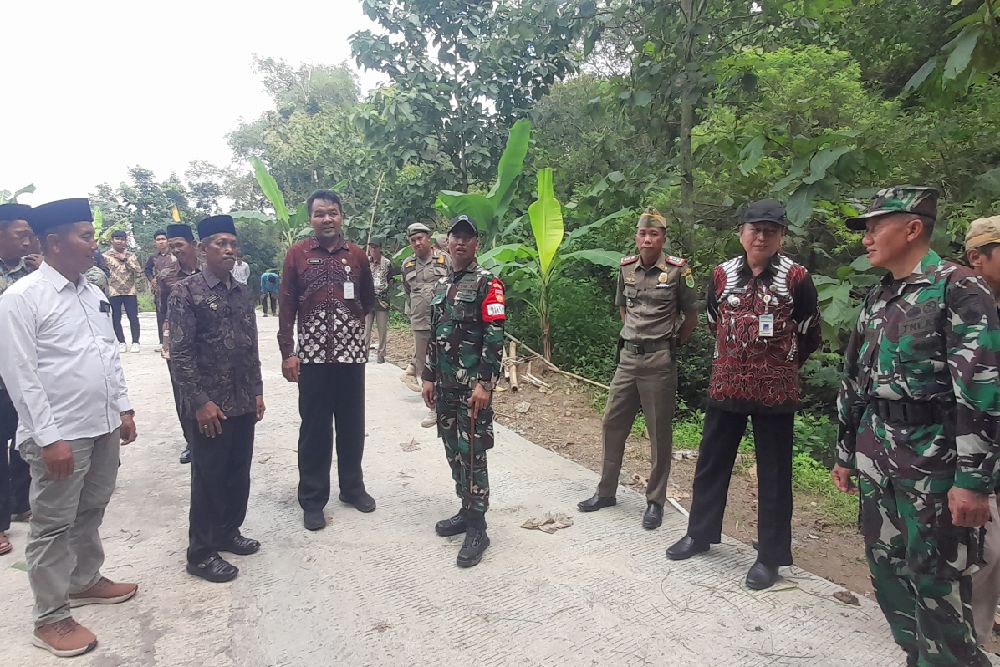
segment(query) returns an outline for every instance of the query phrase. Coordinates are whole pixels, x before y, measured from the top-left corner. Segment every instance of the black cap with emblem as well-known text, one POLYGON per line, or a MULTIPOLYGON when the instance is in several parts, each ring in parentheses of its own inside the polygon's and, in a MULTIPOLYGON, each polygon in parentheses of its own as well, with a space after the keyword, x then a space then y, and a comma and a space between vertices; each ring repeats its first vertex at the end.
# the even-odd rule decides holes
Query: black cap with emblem
POLYGON ((739 212, 739 223, 742 224, 760 222, 770 222, 785 227, 789 224, 783 203, 775 199, 764 199, 749 203, 739 212))
POLYGON ((474 221, 468 216, 463 214, 456 217, 449 222, 448 234, 451 235, 458 233, 462 233, 478 237, 478 230, 474 221))

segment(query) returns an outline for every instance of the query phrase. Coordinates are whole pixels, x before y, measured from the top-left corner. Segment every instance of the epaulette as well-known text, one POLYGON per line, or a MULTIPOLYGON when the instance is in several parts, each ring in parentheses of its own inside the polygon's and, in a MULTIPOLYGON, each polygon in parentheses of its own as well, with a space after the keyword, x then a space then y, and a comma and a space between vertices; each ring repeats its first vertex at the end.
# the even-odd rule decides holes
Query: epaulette
POLYGON ((686 260, 682 258, 668 255, 665 260, 670 264, 676 266, 683 266, 686 262, 686 260))
POLYGON ((436 260, 437 264, 444 265, 445 263, 445 256, 443 255, 438 255, 436 260))
POLYGON ((634 263, 639 260, 639 255, 634 255, 632 256, 627 256, 622 258, 620 262, 620 266, 625 266, 634 263))
POLYGON ((410 268, 409 267, 415 266, 415 260, 413 259, 409 259, 404 262, 404 267, 410 268))

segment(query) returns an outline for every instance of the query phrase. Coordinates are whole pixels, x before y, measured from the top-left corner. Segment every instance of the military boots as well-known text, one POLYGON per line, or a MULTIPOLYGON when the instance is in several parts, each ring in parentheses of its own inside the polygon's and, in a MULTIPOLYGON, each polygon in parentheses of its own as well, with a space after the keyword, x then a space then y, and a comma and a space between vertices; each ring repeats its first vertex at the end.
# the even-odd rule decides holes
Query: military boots
POLYGON ((466 537, 457 557, 457 566, 465 568, 479 564, 486 549, 491 543, 486 531, 486 521, 483 513, 479 512, 469 511, 466 517, 466 537))
POLYGON ((464 508, 455 515, 449 518, 438 521, 435 525, 435 531, 438 536, 447 537, 457 535, 466 532, 466 514, 464 508))

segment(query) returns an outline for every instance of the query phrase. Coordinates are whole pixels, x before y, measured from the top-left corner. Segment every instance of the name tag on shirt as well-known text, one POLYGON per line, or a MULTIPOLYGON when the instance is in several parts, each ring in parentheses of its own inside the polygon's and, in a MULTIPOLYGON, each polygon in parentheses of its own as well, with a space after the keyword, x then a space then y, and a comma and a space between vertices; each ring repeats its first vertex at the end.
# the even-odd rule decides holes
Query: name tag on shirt
POLYGON ((351 300, 355 299, 355 291, 353 282, 348 281, 343 284, 343 291, 345 300, 351 300))
POLYGON ((773 337, 774 315, 772 314, 763 314, 758 317, 759 322, 758 335, 761 337, 773 337))

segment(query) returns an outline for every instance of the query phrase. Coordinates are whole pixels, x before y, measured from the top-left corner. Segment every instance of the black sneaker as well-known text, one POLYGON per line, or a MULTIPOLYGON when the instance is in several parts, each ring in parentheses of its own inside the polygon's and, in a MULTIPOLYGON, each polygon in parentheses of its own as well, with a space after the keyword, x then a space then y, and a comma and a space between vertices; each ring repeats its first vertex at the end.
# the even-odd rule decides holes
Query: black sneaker
POLYGON ((485 520, 467 520, 466 536, 457 558, 457 565, 462 568, 472 567, 480 563, 484 552, 491 543, 487 534, 485 520))
POLYGON ((213 553, 201 561, 194 563, 187 563, 186 570, 188 573, 214 583, 223 583, 231 581, 237 577, 238 573, 238 568, 229 563, 218 555, 213 553))

